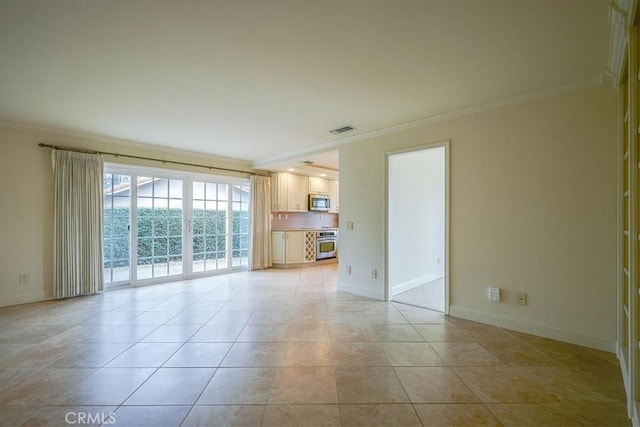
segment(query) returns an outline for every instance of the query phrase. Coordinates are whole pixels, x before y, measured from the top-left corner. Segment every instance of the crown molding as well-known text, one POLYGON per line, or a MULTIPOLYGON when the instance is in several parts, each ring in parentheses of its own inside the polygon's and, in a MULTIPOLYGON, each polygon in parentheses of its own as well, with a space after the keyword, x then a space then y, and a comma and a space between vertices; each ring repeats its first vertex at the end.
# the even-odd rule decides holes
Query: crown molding
POLYGON ((613 76, 615 84, 618 85, 623 74, 624 74, 625 60, 628 44, 627 29, 634 23, 632 18, 636 14, 637 0, 615 0, 610 2, 609 17, 611 28, 609 58, 608 70, 613 76))
POLYGON ((165 157, 169 160, 175 157, 205 159, 212 162, 212 166, 227 166, 254 172, 250 160, 222 156, 208 153, 192 151, 175 147, 156 145, 148 143, 77 131, 34 124, 0 119, 0 128, 12 129, 21 131, 43 133, 43 142, 65 145, 69 144, 65 138, 74 139, 73 143, 79 143, 85 148, 98 149, 105 144, 112 146, 114 150, 123 150, 123 154, 134 154, 130 150, 148 152, 165 157))
POLYGON ((333 150, 343 145, 354 142, 373 138, 384 135, 429 125, 510 106, 597 86, 603 84, 603 76, 599 75, 565 84, 522 94, 468 107, 463 108, 408 122, 355 135, 284 153, 253 161, 253 169, 268 169, 270 165, 289 160, 333 150))

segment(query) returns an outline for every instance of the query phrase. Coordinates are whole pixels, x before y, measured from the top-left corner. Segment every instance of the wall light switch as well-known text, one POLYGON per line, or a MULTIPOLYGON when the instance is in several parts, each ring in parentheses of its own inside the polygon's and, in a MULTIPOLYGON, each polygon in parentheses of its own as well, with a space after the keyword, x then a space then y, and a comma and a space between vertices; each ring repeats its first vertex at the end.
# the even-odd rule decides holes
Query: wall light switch
POLYGON ((488 290, 488 298, 490 301, 499 302, 500 300, 500 288, 494 287, 489 287, 488 290))
POLYGON ((352 230, 354 229, 354 225, 352 221, 347 221, 346 224, 346 229, 348 230, 352 230))

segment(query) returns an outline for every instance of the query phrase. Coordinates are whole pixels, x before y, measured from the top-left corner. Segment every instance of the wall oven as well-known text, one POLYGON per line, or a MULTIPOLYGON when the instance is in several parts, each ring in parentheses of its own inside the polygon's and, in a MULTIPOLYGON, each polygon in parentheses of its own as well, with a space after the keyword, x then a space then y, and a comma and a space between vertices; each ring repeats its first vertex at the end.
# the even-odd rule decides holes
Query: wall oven
POLYGON ((325 230, 321 231, 316 231, 316 260, 326 259, 331 258, 335 258, 337 255, 337 230, 325 230))

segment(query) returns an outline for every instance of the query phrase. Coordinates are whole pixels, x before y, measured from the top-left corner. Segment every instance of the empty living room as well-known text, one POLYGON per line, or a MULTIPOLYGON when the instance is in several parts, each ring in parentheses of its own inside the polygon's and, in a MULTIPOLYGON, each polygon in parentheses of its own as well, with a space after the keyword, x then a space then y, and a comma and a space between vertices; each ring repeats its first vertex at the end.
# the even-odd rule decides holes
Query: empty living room
POLYGON ((0 426, 191 426, 640 426, 640 13, 637 0, 325 0, 174 1, 0 0, 0 426))

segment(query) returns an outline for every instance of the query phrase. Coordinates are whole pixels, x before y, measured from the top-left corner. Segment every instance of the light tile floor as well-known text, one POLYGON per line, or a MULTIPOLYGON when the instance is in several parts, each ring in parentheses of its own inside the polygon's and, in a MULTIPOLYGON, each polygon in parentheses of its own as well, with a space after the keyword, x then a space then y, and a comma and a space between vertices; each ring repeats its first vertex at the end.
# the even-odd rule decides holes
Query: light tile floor
POLYGON ((443 312, 445 311, 445 288, 444 277, 442 277, 404 292, 394 295, 392 299, 393 301, 443 312))
POLYGON ((237 273, 155 286, 106 292, 100 295, 11 307, 0 310, 0 425, 143 425, 336 426, 533 425, 586 425, 619 426, 630 425, 625 414, 625 396, 617 360, 612 354, 453 318, 438 313, 400 304, 379 302, 336 291, 337 270, 334 264, 303 269, 237 273))

